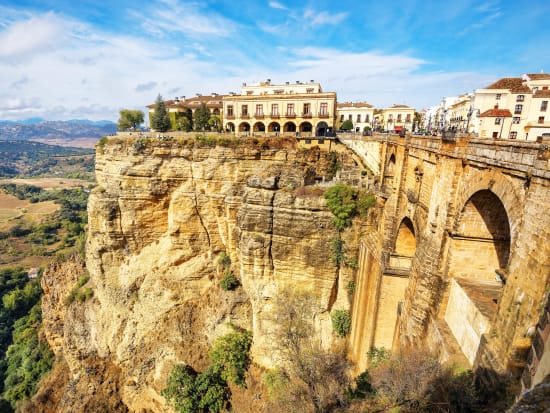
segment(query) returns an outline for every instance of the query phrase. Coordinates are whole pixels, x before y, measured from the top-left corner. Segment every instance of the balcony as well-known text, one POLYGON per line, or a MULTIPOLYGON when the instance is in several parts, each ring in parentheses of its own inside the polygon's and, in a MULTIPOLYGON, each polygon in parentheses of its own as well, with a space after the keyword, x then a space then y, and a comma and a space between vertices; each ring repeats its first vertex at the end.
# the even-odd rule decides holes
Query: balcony
POLYGON ((256 119, 264 119, 264 114, 262 113, 256 113, 255 116, 256 119))
POLYGON ((292 113, 289 112, 285 114, 285 117, 288 118, 296 118, 296 113, 292 112, 292 113))
POLYGON ((229 115, 231 114, 227 114, 225 118, 229 120, 234 120, 235 118, 235 116, 233 114, 229 115))
POLYGON ((273 113, 269 116, 273 119, 279 119, 280 117, 281 116, 277 113, 273 113))
POLYGON ((247 113, 242 113, 241 116, 242 119, 250 119, 250 115, 247 113))
POLYGON ((306 112, 308 113, 302 113, 302 118, 311 119, 312 117, 312 116, 311 112, 306 112))
POLYGON ((318 114, 318 117, 321 118, 328 118, 330 117, 329 113, 325 112, 322 112, 318 114))

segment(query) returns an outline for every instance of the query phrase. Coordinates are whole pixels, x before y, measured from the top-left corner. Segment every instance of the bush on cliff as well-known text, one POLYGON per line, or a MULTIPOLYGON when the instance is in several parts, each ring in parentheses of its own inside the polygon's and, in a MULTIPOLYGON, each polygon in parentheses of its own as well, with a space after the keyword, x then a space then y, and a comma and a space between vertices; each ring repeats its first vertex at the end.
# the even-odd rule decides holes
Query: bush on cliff
POLYGON ((252 341, 252 335, 246 331, 235 331, 218 338, 209 352, 209 356, 212 363, 205 371, 198 373, 191 367, 187 365, 175 365, 169 378, 167 386, 161 393, 174 407, 179 413, 190 413, 205 412, 216 413, 222 411, 227 405, 232 394, 227 383, 232 383, 245 388, 245 374, 250 364, 249 352, 252 341))

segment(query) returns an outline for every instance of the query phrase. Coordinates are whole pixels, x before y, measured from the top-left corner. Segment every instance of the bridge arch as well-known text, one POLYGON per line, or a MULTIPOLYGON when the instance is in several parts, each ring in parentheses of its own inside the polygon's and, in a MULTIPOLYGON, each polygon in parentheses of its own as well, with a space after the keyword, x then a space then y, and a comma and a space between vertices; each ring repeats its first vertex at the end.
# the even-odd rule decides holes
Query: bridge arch
POLYGON ((416 242, 415 231, 413 223, 409 217, 404 217, 402 220, 398 229, 394 247, 394 252, 401 256, 412 258, 416 250, 416 242))
MULTIPOLYGON (((510 228, 510 241, 513 246, 515 235, 521 222, 523 200, 518 195, 514 187, 508 179, 501 173, 494 170, 490 172, 484 171, 473 174, 465 181, 458 193, 456 204, 461 209, 475 193, 482 190, 489 190, 495 195, 502 204, 507 215, 510 228)), ((456 232, 458 229, 458 219, 460 210, 458 210, 453 228, 456 232)))
POLYGON ((455 230, 451 235, 451 242, 449 254, 449 276, 481 281, 494 281, 498 277, 494 271, 507 269, 510 252, 510 229, 509 218, 503 203, 493 192, 487 189, 483 189, 476 192, 469 198, 460 211, 456 219, 455 230))

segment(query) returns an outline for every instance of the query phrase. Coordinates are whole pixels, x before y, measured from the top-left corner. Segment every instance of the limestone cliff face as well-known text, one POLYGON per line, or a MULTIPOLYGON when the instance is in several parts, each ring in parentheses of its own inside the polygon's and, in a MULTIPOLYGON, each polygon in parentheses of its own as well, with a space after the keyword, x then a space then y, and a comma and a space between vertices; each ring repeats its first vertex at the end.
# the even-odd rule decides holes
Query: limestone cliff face
MULTIPOLYGON (((228 330, 228 322, 253 331, 253 360, 260 365, 271 367, 276 356, 276 346, 273 337, 272 299, 284 288, 309 290, 316 296, 315 323, 320 338, 325 345, 331 345, 330 309, 349 308, 346 286, 351 277, 351 270, 337 268, 331 258, 331 240, 336 234, 322 195, 301 192, 296 189, 328 174, 332 163, 327 154, 318 149, 296 150, 291 142, 240 145, 233 147, 200 147, 179 142, 152 142, 138 148, 130 142, 112 141, 98 150, 96 161, 97 188, 91 194, 88 207, 89 231, 86 252, 86 266, 94 292, 93 299, 78 305, 79 310, 61 310, 60 299, 70 287, 57 291, 58 299, 50 298, 51 316, 45 313, 46 322, 51 328, 49 339, 58 355, 62 353, 74 378, 84 366, 82 360, 103 360, 116 368, 122 402, 131 411, 168 411, 160 392, 173 365, 185 362, 200 370, 207 363, 206 352, 213 339, 228 330), (217 261, 222 250, 232 259, 231 269, 243 286, 229 293, 220 289, 222 270, 217 261), (64 325, 64 333, 53 328, 56 323, 64 325)), ((348 247, 354 249, 354 237, 350 232, 348 247)))

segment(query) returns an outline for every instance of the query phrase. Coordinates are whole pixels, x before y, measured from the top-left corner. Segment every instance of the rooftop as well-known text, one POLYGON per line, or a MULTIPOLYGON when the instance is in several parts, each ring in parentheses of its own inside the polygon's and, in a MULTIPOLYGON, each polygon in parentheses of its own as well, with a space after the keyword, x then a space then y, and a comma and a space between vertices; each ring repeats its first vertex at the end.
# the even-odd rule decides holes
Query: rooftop
POLYGON ((522 78, 503 78, 484 88, 485 89, 504 89, 508 90, 513 93, 531 93, 531 89, 528 86, 524 84, 522 78))

